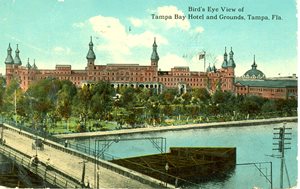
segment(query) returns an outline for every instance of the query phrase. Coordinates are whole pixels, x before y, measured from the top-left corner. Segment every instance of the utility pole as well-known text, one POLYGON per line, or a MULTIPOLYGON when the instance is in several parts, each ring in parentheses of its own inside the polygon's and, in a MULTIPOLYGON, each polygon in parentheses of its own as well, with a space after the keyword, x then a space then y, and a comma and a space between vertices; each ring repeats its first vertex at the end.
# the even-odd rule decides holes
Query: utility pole
MULTIPOLYGON (((82 173, 81 183, 83 187, 86 187, 85 183, 85 179, 86 165, 87 161, 85 160, 81 161, 83 162, 79 162, 79 164, 83 164, 83 168, 82 173)), ((89 180, 87 180, 87 185, 89 185, 89 180)))
POLYGON ((15 110, 14 108, 15 118, 15 124, 17 127, 17 107, 16 96, 16 92, 17 92, 15 88, 14 95, 14 102, 15 110))
POLYGON ((280 152, 279 158, 281 159, 280 172, 280 188, 282 189, 283 187, 283 180, 284 168, 285 166, 285 170, 287 177, 289 186, 290 188, 290 182, 286 166, 285 161, 285 151, 286 149, 290 149, 292 148, 285 145, 291 145, 291 142, 286 142, 286 140, 291 140, 291 132, 286 132, 288 131, 292 129, 293 128, 287 128, 285 127, 286 123, 283 123, 283 126, 279 128, 274 128, 274 135, 273 139, 276 140, 277 143, 273 143, 274 146, 275 144, 275 148, 272 149, 280 152))

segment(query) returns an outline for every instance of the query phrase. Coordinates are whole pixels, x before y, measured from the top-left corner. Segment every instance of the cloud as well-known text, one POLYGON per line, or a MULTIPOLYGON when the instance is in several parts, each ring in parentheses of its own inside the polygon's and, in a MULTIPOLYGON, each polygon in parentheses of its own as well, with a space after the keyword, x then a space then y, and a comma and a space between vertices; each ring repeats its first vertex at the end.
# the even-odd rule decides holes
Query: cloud
POLYGON ((186 17, 184 20, 179 19, 175 19, 174 16, 175 14, 179 15, 184 16, 185 14, 175 6, 171 6, 166 6, 158 7, 156 10, 152 11, 151 12, 159 16, 166 16, 170 15, 174 18, 166 20, 162 20, 160 21, 166 24, 164 25, 168 28, 167 29, 171 28, 175 28, 177 27, 181 29, 186 31, 190 29, 191 26, 189 21, 186 17))
POLYGON ((41 53, 45 54, 49 54, 50 53, 46 50, 44 50, 44 49, 34 45, 27 41, 21 40, 20 39, 13 36, 9 34, 4 34, 8 37, 13 41, 18 43, 19 44, 19 48, 21 52, 22 50, 21 51, 22 47, 23 46, 24 46, 32 49, 41 53))
POLYGON ((60 46, 56 47, 54 47, 53 50, 54 53, 61 54, 70 54, 71 53, 71 49, 69 48, 58 47, 60 46))
POLYGON ((217 55, 216 60, 216 62, 220 65, 223 63, 224 59, 224 55, 217 55))
POLYGON ((56 65, 71 65, 72 69, 82 70, 83 68, 83 66, 81 62, 68 61, 68 60, 55 59, 55 64, 53 64, 53 60, 45 59, 38 59, 40 60, 36 60, 36 66, 40 69, 55 69, 56 65))
POLYGON ((154 37, 156 37, 157 41, 160 45, 164 44, 168 44, 167 39, 160 35, 150 31, 146 31, 139 33, 134 34, 127 31, 125 26, 122 24, 118 18, 111 17, 107 17, 99 15, 100 16, 91 17, 88 21, 91 26, 93 31, 102 39, 101 44, 97 45, 95 49, 103 52, 107 52, 112 57, 112 61, 121 61, 124 56, 132 54, 132 49, 138 47, 143 47, 147 48, 151 47, 154 37))
POLYGON ((65 1, 63 0, 57 0, 57 2, 61 2, 61 3, 65 1))
POLYGON ((113 41, 120 40, 124 40, 126 35, 126 30, 124 26, 121 23, 119 19, 112 17, 105 17, 100 15, 98 16, 92 17, 89 19, 89 23, 91 24, 93 31, 94 31, 98 34, 106 39, 109 39, 113 41))
POLYGON ((183 58, 175 54, 167 53, 165 56, 161 57, 158 65, 159 67, 162 71, 168 71, 172 68, 178 66, 182 67, 187 66, 188 66, 188 62, 183 58))
POLYGON ((82 28, 86 25, 82 22, 76 22, 78 23, 74 23, 71 25, 75 28, 82 28))
POLYGON ((141 27, 143 23, 142 19, 134 18, 135 17, 132 17, 128 18, 128 19, 133 26, 136 27, 141 27))
POLYGON ((200 26, 199 26, 195 28, 194 31, 196 33, 202 33, 204 30, 204 28, 200 26))
MULTIPOLYGON (((165 21, 166 20, 155 20, 151 18, 150 13, 158 14, 163 14, 172 15, 176 14, 180 15, 184 15, 183 11, 182 11, 175 6, 162 6, 152 10, 147 10, 149 16, 143 18, 129 17, 125 18, 130 25, 129 29, 127 23, 117 17, 112 17, 100 15, 94 16, 83 22, 78 22, 73 24, 73 28, 81 28, 83 27, 87 29, 89 33, 94 33, 94 48, 102 57, 102 61, 121 62, 132 60, 141 60, 142 53, 151 51, 154 36, 160 49, 164 45, 169 45, 168 37, 170 33, 168 30, 175 28, 174 32, 179 32, 184 35, 193 37, 201 35, 204 30, 204 28, 200 26, 192 29, 188 19, 182 20, 178 20, 174 19, 165 21), (135 30, 131 30, 130 28, 139 28, 135 30), (142 49, 145 48, 145 51, 142 49)), ((177 55, 177 61, 183 61, 186 66, 187 61, 190 62, 190 60, 186 60, 182 58, 182 54, 177 55)), ((170 54, 168 56, 169 60, 172 58, 170 54)), ((172 45, 176 44, 174 41, 172 45)), ((174 55, 172 59, 175 59, 174 55)))

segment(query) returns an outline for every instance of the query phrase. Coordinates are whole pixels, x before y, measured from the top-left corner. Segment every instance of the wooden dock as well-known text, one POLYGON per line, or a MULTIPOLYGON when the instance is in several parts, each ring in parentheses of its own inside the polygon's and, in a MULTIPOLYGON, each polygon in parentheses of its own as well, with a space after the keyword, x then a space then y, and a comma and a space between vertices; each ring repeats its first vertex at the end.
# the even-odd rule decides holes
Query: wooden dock
POLYGON ((170 152, 166 153, 151 155, 136 157, 120 159, 116 160, 112 160, 112 162, 136 171, 174 185, 177 186, 182 184, 198 182, 205 181, 209 180, 213 178, 218 178, 225 177, 235 168, 236 162, 236 148, 210 147, 178 147, 174 148, 170 148, 170 152))

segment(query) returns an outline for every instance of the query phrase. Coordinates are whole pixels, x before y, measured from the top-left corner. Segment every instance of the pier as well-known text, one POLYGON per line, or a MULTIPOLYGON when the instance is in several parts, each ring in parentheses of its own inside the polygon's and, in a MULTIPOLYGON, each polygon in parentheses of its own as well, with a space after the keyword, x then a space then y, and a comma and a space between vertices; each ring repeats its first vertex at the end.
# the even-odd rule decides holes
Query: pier
POLYGON ((173 184, 176 186, 181 186, 181 184, 189 184, 192 186, 199 181, 204 181, 216 178, 222 178, 227 176, 234 170, 236 163, 236 148, 214 147, 174 147, 170 148, 170 152, 158 154, 135 157, 113 160, 112 162, 161 180, 168 184, 173 184))

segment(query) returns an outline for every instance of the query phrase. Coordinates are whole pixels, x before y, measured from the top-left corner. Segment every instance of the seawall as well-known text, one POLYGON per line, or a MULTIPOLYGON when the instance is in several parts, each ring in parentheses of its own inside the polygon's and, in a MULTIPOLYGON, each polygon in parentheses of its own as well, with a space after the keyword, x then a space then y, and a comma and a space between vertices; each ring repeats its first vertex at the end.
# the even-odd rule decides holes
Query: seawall
POLYGON ((213 128, 226 127, 233 127, 252 126, 259 125, 276 123, 291 122, 296 122, 298 121, 298 117, 283 117, 281 118, 262 119, 254 120, 233 121, 225 122, 201 123, 202 124, 192 124, 173 126, 155 127, 139 128, 131 129, 127 129, 108 131, 87 132, 81 133, 60 134, 55 136, 59 138, 69 139, 82 138, 86 138, 100 136, 114 136, 130 134, 136 134, 145 133, 156 132, 173 131, 178 130, 199 129, 213 128))

